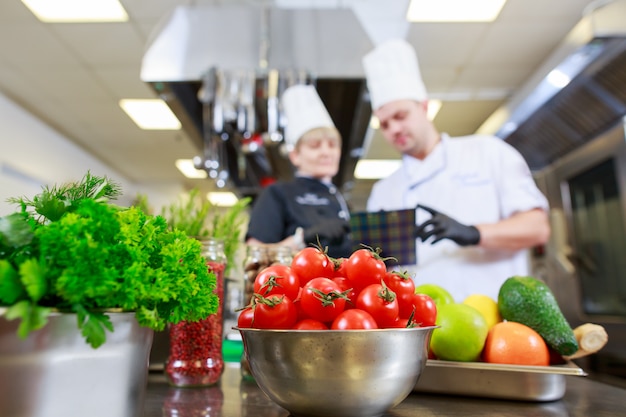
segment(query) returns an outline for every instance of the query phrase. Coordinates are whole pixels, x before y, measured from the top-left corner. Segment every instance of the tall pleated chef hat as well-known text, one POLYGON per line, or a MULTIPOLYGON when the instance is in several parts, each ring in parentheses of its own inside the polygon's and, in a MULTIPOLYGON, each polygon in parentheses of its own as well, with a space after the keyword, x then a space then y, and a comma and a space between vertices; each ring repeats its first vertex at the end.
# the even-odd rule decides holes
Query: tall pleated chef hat
POLYGON ((319 96, 314 86, 298 84, 290 87, 284 91, 281 99, 284 113, 287 119, 285 129, 285 142, 291 147, 295 146, 298 140, 307 132, 312 129, 324 127, 335 127, 335 126, 327 110, 319 96))
POLYGON ((367 81, 371 104, 374 110, 392 101, 407 99, 422 101, 427 100, 427 92, 421 76, 417 56, 413 47, 403 39, 394 39, 381 44, 364 56, 362 61, 367 81))

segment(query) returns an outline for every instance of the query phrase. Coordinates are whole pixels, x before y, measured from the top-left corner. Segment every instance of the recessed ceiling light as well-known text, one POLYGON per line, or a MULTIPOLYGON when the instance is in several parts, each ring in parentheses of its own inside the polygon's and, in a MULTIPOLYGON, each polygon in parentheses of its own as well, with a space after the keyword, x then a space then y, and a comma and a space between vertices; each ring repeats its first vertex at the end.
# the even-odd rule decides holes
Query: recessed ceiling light
POLYGON ((230 192, 210 192, 206 195, 208 199, 213 205, 223 207, 232 207, 237 203, 238 199, 234 193, 230 192))
POLYGON ((411 0, 407 14, 407 20, 411 22, 490 22, 495 20, 499 14, 507 0, 411 0))
POLYGON ((205 170, 200 170, 196 169, 192 160, 190 159, 178 159, 175 161, 175 165, 184 176, 188 178, 197 179, 201 179, 209 177, 205 170))
POLYGON ((128 20, 128 15, 118 0, 22 0, 25 6, 40 20, 44 22, 62 22, 66 23, 89 22, 123 22, 128 20))
POLYGON ((384 160, 362 159, 357 162, 354 175, 358 179, 378 179, 385 178, 388 176, 400 167, 402 161, 400 159, 396 160, 384 160))
POLYGON ((181 129, 181 123, 162 99, 122 99, 119 103, 120 106, 128 115, 140 128, 148 130, 177 130, 181 129))

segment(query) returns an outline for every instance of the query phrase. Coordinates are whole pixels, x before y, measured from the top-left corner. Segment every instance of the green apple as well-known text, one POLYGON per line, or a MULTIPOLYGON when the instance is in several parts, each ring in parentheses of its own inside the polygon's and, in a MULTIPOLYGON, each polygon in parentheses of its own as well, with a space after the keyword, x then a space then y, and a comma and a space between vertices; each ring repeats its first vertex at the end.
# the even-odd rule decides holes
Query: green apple
POLYGON ((438 359, 463 362, 479 360, 482 351, 489 331, 489 327, 483 315, 475 308, 463 303, 451 303, 438 306, 436 323, 439 327, 434 330, 431 337, 430 348, 438 359))
POLYGON ((455 301, 452 295, 445 289, 439 285, 427 283, 416 286, 415 293, 420 294, 425 294, 431 297, 434 301, 436 306, 438 307, 441 305, 448 304, 456 302, 455 301))

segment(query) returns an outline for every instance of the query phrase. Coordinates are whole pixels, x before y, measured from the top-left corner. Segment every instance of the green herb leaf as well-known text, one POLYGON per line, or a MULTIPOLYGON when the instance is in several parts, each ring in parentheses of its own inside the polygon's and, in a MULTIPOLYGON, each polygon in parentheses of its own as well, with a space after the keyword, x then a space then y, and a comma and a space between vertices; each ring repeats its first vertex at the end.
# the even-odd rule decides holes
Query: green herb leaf
POLYGON ((19 278, 18 273, 8 261, 0 258, 0 302, 4 305, 12 305, 18 300, 26 296, 26 292, 19 278))
POLYGON ((205 222, 211 206, 209 201, 201 196, 199 190, 194 188, 189 192, 187 196, 183 196, 177 201, 162 209, 162 216, 167 219, 168 224, 171 230, 177 229, 184 232, 188 237, 206 237, 208 233, 205 226, 205 222))
POLYGON ((24 339, 33 331, 43 328, 47 323, 47 319, 52 309, 35 305, 23 300, 9 307, 5 315, 7 320, 12 320, 18 318, 21 320, 18 330, 18 336, 23 339, 24 339))
POLYGON ((14 213, 4 217, 0 217, 0 242, 5 245, 11 247, 15 247, 31 243, 33 236, 33 232, 24 215, 18 213, 14 213))
POLYGON ((57 221, 67 212, 72 212, 80 200, 89 199, 101 203, 118 197, 121 192, 120 186, 106 177, 93 176, 89 171, 78 183, 71 183, 50 187, 44 187, 41 193, 36 196, 31 200, 24 197, 20 198, 12 198, 7 201, 18 204, 26 211, 30 208, 40 215, 40 222, 51 221, 57 221))
POLYGON ((95 349, 102 345, 106 340, 106 330, 113 332, 114 329, 109 317, 104 313, 100 312, 88 311, 81 307, 79 312, 77 312, 78 321, 78 325, 81 330, 81 334, 85 337, 86 341, 95 349))
POLYGON ((45 276, 45 268, 38 263, 35 259, 28 259, 19 265, 19 274, 22 282, 29 296, 34 302, 38 302, 45 294, 47 290, 47 284, 45 276))

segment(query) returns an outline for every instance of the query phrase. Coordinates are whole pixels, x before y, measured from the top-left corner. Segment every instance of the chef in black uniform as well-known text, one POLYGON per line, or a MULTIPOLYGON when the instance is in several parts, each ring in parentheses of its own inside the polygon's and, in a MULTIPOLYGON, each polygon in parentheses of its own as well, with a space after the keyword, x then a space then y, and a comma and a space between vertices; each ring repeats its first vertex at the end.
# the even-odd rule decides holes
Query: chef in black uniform
POLYGON ((350 238, 349 211, 344 199, 337 188, 331 181, 338 171, 341 152, 341 136, 313 86, 309 85, 295 85, 286 89, 281 98, 282 105, 287 121, 285 132, 285 143, 290 148, 289 159, 296 169, 295 178, 291 181, 279 181, 268 186, 259 196, 253 205, 245 242, 250 245, 277 244, 290 246, 296 251, 319 241, 323 247, 327 247, 329 255, 336 258, 349 256, 353 247, 350 238))

